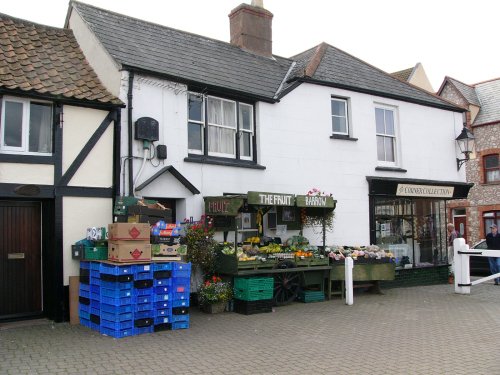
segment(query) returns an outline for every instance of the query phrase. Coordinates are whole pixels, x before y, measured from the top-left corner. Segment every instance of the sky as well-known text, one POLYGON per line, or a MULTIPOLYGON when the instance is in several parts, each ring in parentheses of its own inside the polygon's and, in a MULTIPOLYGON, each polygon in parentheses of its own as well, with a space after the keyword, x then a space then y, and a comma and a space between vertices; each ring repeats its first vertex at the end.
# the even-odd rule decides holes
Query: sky
MULTIPOLYGON (((500 77, 500 57, 497 2, 490 0, 422 0, 418 1, 390 0, 264 0, 264 7, 273 13, 273 54, 285 57, 290 57, 324 42, 336 47, 378 68, 390 73, 412 67, 421 62, 434 89, 438 90, 446 75, 468 84, 472 84, 500 77)), ((129 16, 224 41, 229 42, 229 12, 242 3, 248 3, 252 0, 80 0, 86 3, 129 16)), ((19 18, 50 26, 64 27, 69 0, 3 0, 0 6, 0 12, 19 18)))

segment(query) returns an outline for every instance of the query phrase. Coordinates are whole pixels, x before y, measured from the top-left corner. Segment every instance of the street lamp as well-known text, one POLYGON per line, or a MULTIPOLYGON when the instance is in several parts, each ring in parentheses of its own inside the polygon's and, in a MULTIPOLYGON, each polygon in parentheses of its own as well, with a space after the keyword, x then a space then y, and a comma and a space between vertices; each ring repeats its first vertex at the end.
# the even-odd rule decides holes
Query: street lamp
POLYGON ((457 170, 460 170, 461 166, 467 161, 470 160, 470 154, 473 153, 474 148, 475 138, 471 131, 464 126, 460 134, 456 139, 456 141, 460 149, 461 153, 465 154, 463 159, 457 158, 457 170))

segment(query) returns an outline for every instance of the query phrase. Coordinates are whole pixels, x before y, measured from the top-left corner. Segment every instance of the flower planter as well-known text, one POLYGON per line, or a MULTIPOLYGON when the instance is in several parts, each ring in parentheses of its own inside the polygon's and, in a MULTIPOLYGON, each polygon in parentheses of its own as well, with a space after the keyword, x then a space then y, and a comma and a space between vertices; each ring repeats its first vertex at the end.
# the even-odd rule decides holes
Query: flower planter
POLYGON ((227 302, 217 302, 219 303, 212 304, 202 305, 202 311, 206 313, 213 314, 217 313, 221 313, 225 311, 226 303, 227 302))

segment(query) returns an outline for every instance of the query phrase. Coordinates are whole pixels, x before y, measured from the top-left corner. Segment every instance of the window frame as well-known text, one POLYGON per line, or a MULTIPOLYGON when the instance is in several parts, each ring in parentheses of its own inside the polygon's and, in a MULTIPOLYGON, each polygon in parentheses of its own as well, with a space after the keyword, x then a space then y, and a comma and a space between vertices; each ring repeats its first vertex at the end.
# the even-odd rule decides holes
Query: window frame
MULTIPOLYGON (((230 159, 237 161, 247 161, 255 162, 256 133, 255 114, 255 105, 247 102, 242 102, 213 95, 206 95, 190 91, 188 93, 188 106, 191 95, 202 98, 202 113, 201 115, 202 121, 189 119, 189 106, 188 108, 187 123, 193 123, 200 124, 202 131, 202 150, 190 149, 188 140, 188 155, 197 155, 224 160, 230 159), (209 121, 210 117, 208 113, 208 100, 211 98, 221 102, 221 111, 224 103, 234 103, 235 112, 235 127, 222 124, 213 123, 209 121), (234 154, 223 153, 219 152, 209 151, 210 138, 209 135, 209 127, 214 127, 231 130, 233 131, 233 140, 234 154), (245 106, 249 107, 251 126, 251 130, 242 128, 240 116, 240 106, 245 106), (241 135, 244 133, 249 133, 251 142, 250 149, 250 156, 245 156, 241 154, 241 135)), ((189 128, 188 130, 188 139, 189 137, 189 128)))
POLYGON ((204 111, 205 102, 204 97, 200 94, 189 92, 188 95, 188 109, 187 113, 188 123, 188 153, 190 154, 203 155, 203 151, 205 148, 204 142, 205 124, 205 109, 204 111), (189 123, 199 124, 201 129, 201 150, 195 149, 189 149, 189 123), (201 120, 194 120, 190 119, 189 103, 191 95, 195 96, 199 98, 201 97, 201 120))
MULTIPOLYGON (((382 166, 389 166, 391 167, 398 166, 399 162, 399 150, 398 131, 399 127, 398 114, 398 108, 393 106, 375 103, 374 109, 375 121, 375 135, 377 158, 377 163, 382 166), (393 147, 393 151, 394 161, 379 160, 378 155, 379 151, 378 146, 378 137, 388 138, 392 139, 393 147), (391 111, 393 115, 393 135, 385 133, 379 133, 377 127, 377 109, 384 110, 384 131, 387 131, 385 118, 386 120, 385 111, 391 111)), ((385 142, 384 143, 384 156, 386 155, 386 151, 385 142)))
POLYGON ((54 131, 53 124, 54 122, 53 103, 49 101, 39 100, 35 100, 10 96, 4 96, 0 98, 1 103, 0 126, 0 153, 7 154, 29 155, 40 156, 52 156, 54 152, 54 131), (31 110, 31 104, 37 104, 50 107, 50 117, 49 122, 51 133, 50 135, 51 139, 51 152, 39 152, 29 151, 30 122, 31 110), (22 103, 22 142, 20 147, 4 145, 5 135, 5 120, 6 102, 22 103))
POLYGON ((206 121, 207 137, 207 156, 222 157, 237 159, 237 152, 236 143, 237 134, 239 126, 238 121, 238 106, 236 101, 230 100, 209 95, 206 101, 206 113, 205 117, 206 121), (209 146, 209 131, 210 127, 213 127, 233 131, 233 144, 234 154, 230 154, 226 153, 210 151, 208 150, 209 146), (210 99, 220 101, 222 113, 224 109, 223 103, 234 103, 234 118, 235 128, 225 124, 210 123, 210 118, 208 111, 208 102, 210 99))
POLYGON ((350 114, 349 107, 349 100, 350 99, 341 97, 331 96, 330 100, 331 120, 331 125, 332 135, 338 135, 345 136, 349 137, 351 133, 351 126, 349 118, 350 114), (334 130, 333 125, 333 117, 345 118, 346 127, 346 131, 344 132, 339 132, 334 130), (332 111, 332 106, 331 106, 333 101, 342 102, 344 105, 345 112, 345 116, 338 116, 333 114, 332 111))
POLYGON ((500 179, 492 181, 488 180, 488 172, 494 171, 497 170, 499 171, 498 173, 500 174, 500 155, 495 153, 484 155, 483 155, 482 159, 483 167, 483 173, 484 183, 487 184, 491 184, 500 183, 500 179), (486 165, 486 159, 489 157, 493 157, 491 156, 496 156, 497 160, 497 167, 493 168, 487 168, 486 165))
POLYGON ((255 131, 254 110, 254 106, 246 103, 242 103, 238 102, 237 105, 237 114, 238 118, 237 127, 237 140, 239 144, 239 156, 241 160, 253 160, 254 148, 255 139, 254 138, 255 131), (251 130, 244 129, 242 125, 241 126, 242 121, 240 119, 241 112, 240 110, 243 105, 249 107, 251 130), (250 156, 243 156, 241 151, 243 146, 241 145, 242 139, 242 133, 246 133, 250 134, 250 138, 251 142, 250 147, 250 156))

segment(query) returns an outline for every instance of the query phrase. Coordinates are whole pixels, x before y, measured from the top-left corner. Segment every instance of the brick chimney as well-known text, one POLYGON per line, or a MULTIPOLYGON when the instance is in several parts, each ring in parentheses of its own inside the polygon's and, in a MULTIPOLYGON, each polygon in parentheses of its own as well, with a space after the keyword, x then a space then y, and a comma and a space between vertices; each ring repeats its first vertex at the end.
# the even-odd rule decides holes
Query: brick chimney
POLYGON ((229 15, 230 23, 230 43, 250 52, 267 57, 272 57, 272 22, 273 14, 263 7, 263 0, 252 0, 251 6, 247 4, 242 4, 232 10, 229 15))

